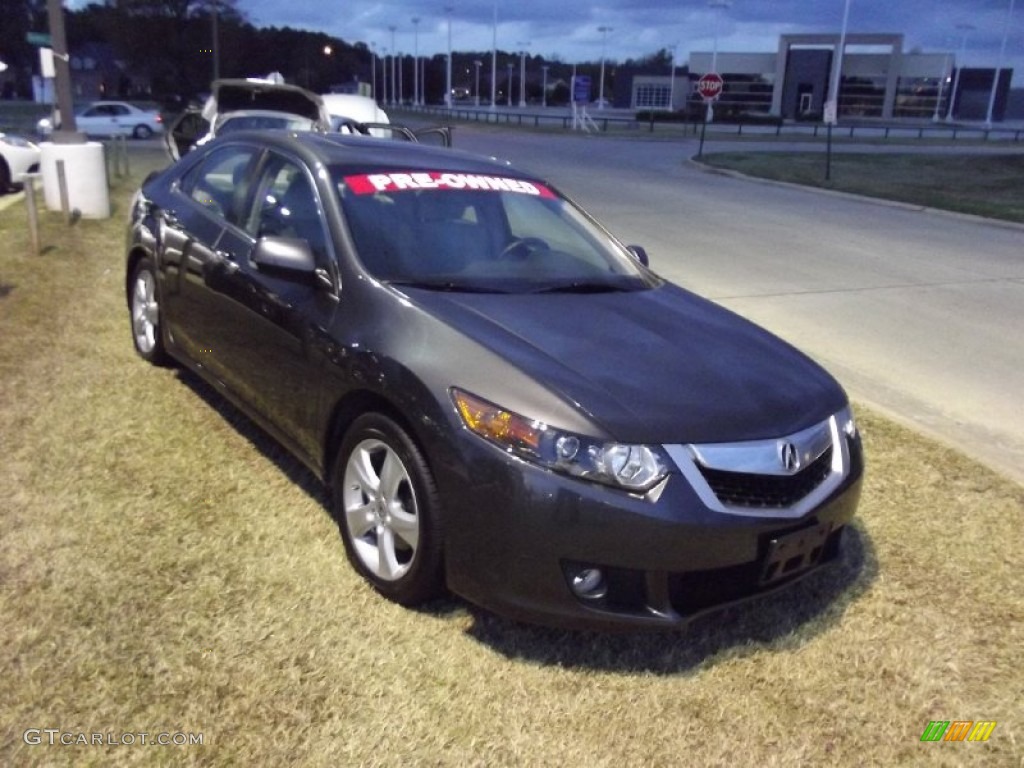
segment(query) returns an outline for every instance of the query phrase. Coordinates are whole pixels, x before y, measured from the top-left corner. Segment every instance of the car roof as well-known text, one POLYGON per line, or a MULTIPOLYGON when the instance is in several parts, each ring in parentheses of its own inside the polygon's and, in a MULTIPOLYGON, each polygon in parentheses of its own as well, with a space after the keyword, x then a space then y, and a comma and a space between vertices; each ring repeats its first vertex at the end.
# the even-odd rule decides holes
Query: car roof
MULTIPOLYGON (((437 170, 482 173, 515 178, 534 179, 538 177, 524 173, 503 162, 462 151, 410 142, 344 134, 327 134, 278 130, 235 131, 223 137, 222 142, 250 141, 300 154, 311 166, 320 163, 341 168, 343 172, 364 173, 378 169, 421 171, 437 170)), ((215 141, 207 146, 212 147, 221 142, 215 141)))

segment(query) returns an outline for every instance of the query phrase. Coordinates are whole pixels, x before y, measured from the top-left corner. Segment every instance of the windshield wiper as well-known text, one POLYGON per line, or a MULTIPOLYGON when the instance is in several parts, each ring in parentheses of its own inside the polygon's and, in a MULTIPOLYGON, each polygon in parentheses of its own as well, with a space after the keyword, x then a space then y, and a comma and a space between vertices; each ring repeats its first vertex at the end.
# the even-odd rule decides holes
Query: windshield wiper
POLYGON ((504 290, 492 287, 468 284, 447 280, 430 281, 424 280, 388 280, 388 285, 408 287, 445 292, 484 293, 504 294, 509 292, 504 290))
POLYGON ((575 281, 552 285, 530 291, 532 293, 542 294, 549 293, 574 293, 581 294, 623 292, 635 290, 634 287, 603 281, 575 281))

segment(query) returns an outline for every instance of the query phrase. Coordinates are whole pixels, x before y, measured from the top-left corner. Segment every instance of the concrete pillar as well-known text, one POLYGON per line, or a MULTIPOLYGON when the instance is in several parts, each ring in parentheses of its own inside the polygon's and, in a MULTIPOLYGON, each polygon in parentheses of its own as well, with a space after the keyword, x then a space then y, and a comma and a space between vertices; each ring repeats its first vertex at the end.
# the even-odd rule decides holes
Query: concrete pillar
POLYGON ((109 218, 111 214, 106 164, 103 145, 97 142, 89 142, 82 144, 57 144, 45 142, 41 144, 40 170, 42 175, 45 204, 50 210, 61 210, 60 186, 58 176, 57 161, 62 160, 64 165, 70 211, 77 209, 84 218, 109 218))

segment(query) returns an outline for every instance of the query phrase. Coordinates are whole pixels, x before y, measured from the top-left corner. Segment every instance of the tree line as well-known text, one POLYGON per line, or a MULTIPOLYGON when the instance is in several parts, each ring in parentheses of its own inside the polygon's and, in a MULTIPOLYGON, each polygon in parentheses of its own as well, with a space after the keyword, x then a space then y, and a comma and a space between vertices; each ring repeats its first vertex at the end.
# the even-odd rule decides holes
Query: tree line
MULTIPOLYGON (((365 42, 351 42, 320 32, 281 27, 257 27, 237 8, 237 0, 107 0, 64 12, 68 47, 74 61, 76 51, 108 52, 112 66, 104 84, 108 97, 147 98, 172 105, 187 101, 207 91, 213 77, 248 77, 280 72, 287 81, 322 93, 358 81, 371 84, 376 79, 379 97, 385 75, 385 63, 365 42)), ((0 59, 9 65, 3 95, 8 98, 31 98, 33 74, 39 74, 38 49, 26 40, 29 32, 48 32, 46 0, 0 0, 0 59)), ((480 98, 487 101, 491 92, 491 51, 453 52, 453 86, 466 98, 475 99, 478 82, 480 98)), ((541 66, 548 66, 548 103, 566 102, 569 98, 568 84, 574 65, 537 56, 527 56, 526 98, 539 102, 542 86, 541 66)), ((606 93, 611 93, 617 71, 626 68, 668 75, 671 58, 666 49, 641 59, 606 63, 606 93)), ((519 97, 520 53, 499 51, 496 77, 500 103, 511 88, 515 104, 519 97)), ((443 103, 446 84, 445 56, 423 57, 424 92, 427 102, 443 103)), ((406 101, 413 100, 413 56, 405 55, 393 66, 389 56, 386 70, 391 90, 391 72, 400 71, 400 92, 406 101)), ((577 63, 579 73, 591 75, 596 94, 599 62, 577 63)))

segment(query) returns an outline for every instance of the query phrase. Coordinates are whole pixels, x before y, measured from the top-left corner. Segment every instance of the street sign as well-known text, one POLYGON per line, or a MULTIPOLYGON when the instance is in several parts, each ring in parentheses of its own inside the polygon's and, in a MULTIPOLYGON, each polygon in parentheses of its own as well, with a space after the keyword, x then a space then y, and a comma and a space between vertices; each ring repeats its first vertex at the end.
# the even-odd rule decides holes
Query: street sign
POLYGON ((586 104, 589 103, 591 94, 591 80, 590 76, 582 75, 577 75, 573 80, 573 102, 586 104))
POLYGON ((47 47, 39 47, 40 63, 40 73, 43 78, 56 78, 55 68, 53 50, 47 47))
POLYGON ((707 103, 718 99, 722 92, 724 83, 723 78, 718 73, 707 73, 700 78, 697 83, 697 90, 699 94, 707 103))
POLYGON ((50 33, 31 32, 26 33, 26 42, 32 45, 52 48, 52 42, 50 33))

